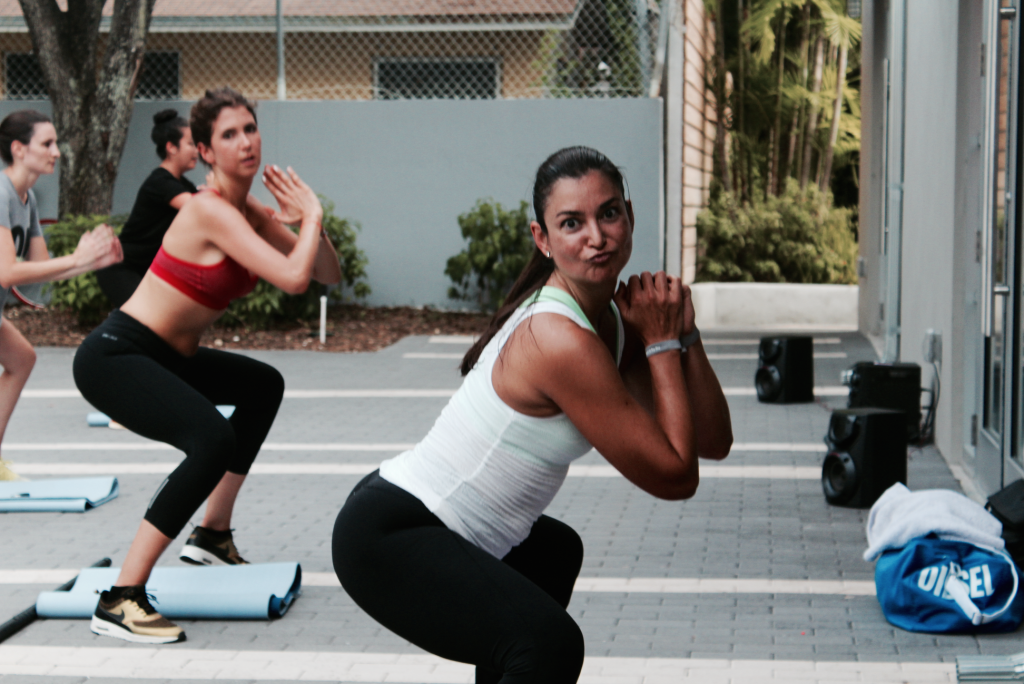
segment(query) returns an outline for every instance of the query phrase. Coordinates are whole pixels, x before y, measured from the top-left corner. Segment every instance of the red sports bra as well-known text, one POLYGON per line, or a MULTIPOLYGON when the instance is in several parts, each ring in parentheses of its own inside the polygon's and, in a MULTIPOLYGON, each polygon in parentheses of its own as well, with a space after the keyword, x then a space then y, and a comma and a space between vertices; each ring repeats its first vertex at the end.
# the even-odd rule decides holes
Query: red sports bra
POLYGON ((214 310, 225 310, 232 300, 244 296, 252 291, 258 280, 258 276, 254 275, 226 254, 221 262, 211 265, 201 265, 181 260, 167 253, 161 246, 149 268, 155 275, 198 303, 214 310))

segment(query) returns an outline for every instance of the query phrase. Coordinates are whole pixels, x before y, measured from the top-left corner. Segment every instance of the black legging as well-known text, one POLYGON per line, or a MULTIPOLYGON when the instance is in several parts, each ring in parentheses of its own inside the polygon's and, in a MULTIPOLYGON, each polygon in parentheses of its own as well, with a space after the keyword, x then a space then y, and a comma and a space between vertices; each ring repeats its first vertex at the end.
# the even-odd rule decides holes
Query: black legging
POLYGON ((451 660, 475 664, 477 683, 569 684, 577 681, 583 663, 584 645, 580 629, 566 611, 582 563, 583 549, 579 536, 565 524, 543 515, 534 525, 528 538, 500 561, 446 527, 420 500, 384 479, 376 471, 357 484, 337 518, 333 536, 333 565, 344 588, 360 607, 387 628, 425 650, 451 660))
POLYGON ((143 275, 123 264, 115 264, 95 272, 100 289, 107 297, 115 308, 122 306, 132 295, 141 281, 143 275))
POLYGON ((144 518, 168 537, 175 538, 226 472, 246 474, 259 451, 277 413, 284 391, 284 379, 274 367, 241 355, 204 348, 189 358, 180 354, 154 332, 126 314, 116 309, 79 347, 72 367, 76 384, 86 400, 131 431, 148 438, 169 444, 185 452, 185 460, 168 476, 151 501, 144 518), (217 404, 236 406, 232 417, 226 420, 216 408, 217 404))

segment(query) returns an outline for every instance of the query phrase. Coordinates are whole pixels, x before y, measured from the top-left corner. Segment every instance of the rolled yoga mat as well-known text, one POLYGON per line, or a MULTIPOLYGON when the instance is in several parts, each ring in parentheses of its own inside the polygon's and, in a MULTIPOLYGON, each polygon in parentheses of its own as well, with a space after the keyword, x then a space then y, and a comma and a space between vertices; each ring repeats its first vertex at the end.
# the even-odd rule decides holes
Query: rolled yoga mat
MULTIPOLYGON (((101 412, 89 412, 86 416, 88 427, 109 427, 111 420, 107 415, 101 412)), ((235 406, 231 405, 217 405, 216 408, 226 419, 230 419, 235 410, 235 406)))
POLYGON ((115 477, 103 476, 102 477, 60 478, 29 481, 0 482, 0 512, 82 512, 101 505, 118 496, 119 488, 118 481, 115 477))
MULTIPOLYGON (((202 567, 156 567, 146 585, 147 592, 156 597, 153 604, 157 611, 170 619, 233 619, 266 620, 283 616, 294 600, 301 592, 301 566, 297 563, 270 563, 230 566, 202 567)), ((64 592, 42 592, 37 599, 36 610, 40 617, 63 619, 90 619, 97 608, 99 591, 108 590, 118 578, 119 568, 83 568, 71 590, 64 592)))

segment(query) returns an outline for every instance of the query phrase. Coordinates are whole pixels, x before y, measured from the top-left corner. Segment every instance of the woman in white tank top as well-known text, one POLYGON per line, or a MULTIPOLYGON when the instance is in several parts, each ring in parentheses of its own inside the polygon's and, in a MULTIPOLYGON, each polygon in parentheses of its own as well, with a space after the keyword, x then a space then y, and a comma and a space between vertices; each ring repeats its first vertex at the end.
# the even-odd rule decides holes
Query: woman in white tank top
POLYGON ((333 540, 334 565, 343 587, 364 610, 394 632, 438 656, 477 665, 477 682, 575 683, 582 665, 584 643, 578 627, 566 611, 584 554, 579 536, 566 525, 542 514, 562 483, 571 461, 594 448, 635 485, 662 499, 686 499, 695 494, 699 480, 697 457, 724 459, 732 444, 729 409, 696 331, 689 289, 663 272, 619 278, 632 253, 633 214, 620 171, 598 151, 579 147, 559 150, 540 166, 534 188, 534 254, 485 332, 463 360, 465 381, 425 438, 413 449, 385 462, 355 488, 338 517, 333 540))

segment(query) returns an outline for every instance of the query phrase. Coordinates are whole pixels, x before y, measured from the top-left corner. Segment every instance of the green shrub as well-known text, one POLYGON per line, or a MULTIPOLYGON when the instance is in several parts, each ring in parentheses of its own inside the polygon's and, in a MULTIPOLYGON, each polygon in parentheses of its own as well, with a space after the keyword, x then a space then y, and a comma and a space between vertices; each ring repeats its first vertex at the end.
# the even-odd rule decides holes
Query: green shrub
MULTIPOLYGON (((312 283, 304 294, 289 295, 261 279, 252 293, 231 303, 226 316, 226 322, 254 328, 262 328, 276 321, 300 319, 313 319, 319 316, 321 288, 312 283)), ((351 289, 352 298, 361 300, 372 292, 365 280, 368 261, 364 252, 356 247, 356 238, 360 225, 334 215, 334 204, 321 196, 324 213, 322 224, 339 255, 342 268, 342 284, 330 290, 329 297, 335 301, 344 301, 347 287, 351 289)), ((94 325, 102 320, 112 306, 100 289, 94 272, 89 272, 68 280, 51 283, 47 285, 51 307, 73 311, 81 325, 94 325)), ((48 227, 46 232, 49 251, 55 256, 62 256, 73 252, 82 234, 106 220, 118 233, 126 217, 120 216, 109 217, 95 216, 70 216, 48 227)))
POLYGON ((492 200, 478 200, 474 208, 457 218, 463 237, 470 242, 465 250, 448 259, 444 272, 454 283, 447 293, 450 298, 477 302, 481 311, 494 311, 502 304, 505 294, 523 269, 531 256, 534 245, 529 226, 528 205, 524 200, 517 209, 508 210, 492 200))
POLYGON ((775 282, 852 284, 857 282, 855 267, 857 256, 855 209, 832 207, 830 194, 824 194, 812 183, 801 191, 796 181, 790 179, 782 195, 740 205, 733 194, 723 192, 712 198, 708 208, 697 217, 698 251, 696 281, 716 282, 775 282))
MULTIPOLYGON (((111 308, 110 302, 100 289, 94 272, 88 272, 66 280, 47 283, 45 289, 50 299, 49 304, 53 308, 74 311, 80 325, 94 325, 100 322, 111 308)), ((72 254, 82 235, 103 222, 108 222, 118 234, 126 216, 115 216, 93 215, 89 216, 69 216, 45 228, 48 249, 53 256, 57 257, 72 254)))
MULTIPOLYGON (((290 295, 261 279, 250 294, 233 302, 228 309, 225 322, 260 330, 277 321, 314 319, 319 316, 320 306, 319 300, 323 290, 317 283, 311 283, 306 292, 298 295, 290 295)), ((351 288, 351 299, 363 299, 371 293, 371 287, 365 282, 368 260, 363 251, 356 247, 357 232, 362 228, 358 223, 334 215, 335 205, 321 195, 323 211, 322 224, 337 252, 341 263, 342 283, 328 291, 329 301, 345 301, 345 287, 351 288)))

